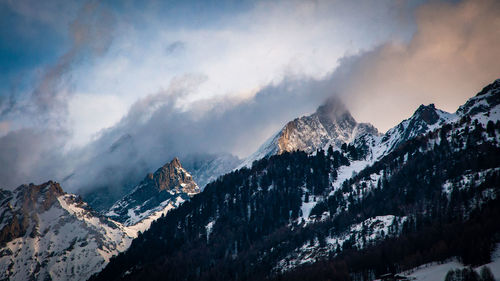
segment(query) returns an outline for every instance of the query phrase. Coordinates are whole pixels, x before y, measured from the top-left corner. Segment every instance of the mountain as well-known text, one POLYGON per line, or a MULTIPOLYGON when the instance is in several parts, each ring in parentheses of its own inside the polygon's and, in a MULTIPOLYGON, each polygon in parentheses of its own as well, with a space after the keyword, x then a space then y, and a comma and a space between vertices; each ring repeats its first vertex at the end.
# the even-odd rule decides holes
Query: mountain
POLYGON ((58 183, 50 181, 40 185, 23 185, 12 191, 0 190, 0 280, 87 280, 91 275, 104 267, 112 256, 127 249, 139 231, 143 232, 150 227, 150 223, 201 191, 190 175, 181 165, 177 157, 153 173, 148 174, 140 184, 136 186, 132 192, 114 204, 108 213, 104 216, 95 211, 75 195, 65 193, 58 183))
MULTIPOLYGON (((143 159, 132 164, 123 164, 118 161, 105 166, 99 173, 93 174, 91 169, 83 169, 67 179, 66 184, 73 184, 73 177, 79 176, 81 181, 81 177, 90 176, 101 179, 96 186, 85 186, 77 192, 96 210, 103 213, 107 212, 112 205, 132 191, 143 178, 145 173, 151 170, 143 159), (120 180, 115 182, 109 180, 109 174, 117 175, 120 180)), ((193 178, 202 190, 205 185, 211 181, 237 167, 242 162, 239 158, 228 153, 193 153, 179 157, 182 161, 184 168, 191 173, 193 178)), ((111 145, 111 146, 105 153, 102 159, 120 159, 124 158, 141 159, 137 154, 137 150, 133 138, 129 135, 124 135, 111 145)), ((108 161, 98 159, 97 162, 105 163, 108 161)))
POLYGON ((456 257, 465 265, 480 265, 490 262, 495 245, 500 241, 500 199, 500 120, 498 100, 498 83, 494 82, 452 114, 445 113, 432 106, 422 106, 410 117, 383 136, 361 135, 344 146, 309 153, 305 151, 283 152, 255 161, 251 168, 244 168, 231 172, 208 184, 203 192, 153 223, 149 230, 140 235, 126 252, 112 259, 106 268, 90 280, 359 280, 373 280, 386 272, 395 273, 428 263, 456 257))
POLYGON ((474 97, 468 100, 464 105, 460 106, 456 113, 459 117, 474 116, 480 116, 479 120, 482 124, 486 124, 489 120, 493 120, 498 119, 500 113, 500 109, 498 105, 500 104, 500 79, 498 79, 491 84, 485 87, 474 97))
POLYGON ((297 118, 289 122, 276 134, 267 141, 254 153, 243 162, 239 167, 249 166, 256 160, 273 155, 300 150, 310 154, 318 149, 325 149, 331 146, 338 148, 344 143, 348 143, 360 136, 365 134, 378 135, 377 129, 368 123, 357 123, 345 106, 338 98, 330 98, 311 115, 297 118))
POLYGON ((434 104, 426 105, 422 105, 417 109, 411 117, 403 121, 395 127, 389 130, 382 138, 377 146, 384 146, 386 149, 385 153, 386 153, 392 150, 402 143, 417 136, 422 135, 428 132, 432 131, 446 123, 452 122, 457 119, 457 114, 450 113, 437 109, 434 104))
POLYGON ((200 189, 191 176, 182 166, 178 158, 174 158, 173 160, 152 173, 147 174, 145 178, 130 193, 120 200, 115 203, 105 215, 136 230, 143 231, 148 228, 152 221, 167 213, 170 210, 177 207, 192 196, 199 193, 200 189))
POLYGON ((58 183, 50 181, 40 185, 33 184, 20 186, 13 191, 0 190, 0 279, 5 280, 85 280, 105 266, 111 257, 126 249, 136 235, 133 231, 130 231, 120 224, 100 215, 93 210, 77 196, 65 193, 58 183))

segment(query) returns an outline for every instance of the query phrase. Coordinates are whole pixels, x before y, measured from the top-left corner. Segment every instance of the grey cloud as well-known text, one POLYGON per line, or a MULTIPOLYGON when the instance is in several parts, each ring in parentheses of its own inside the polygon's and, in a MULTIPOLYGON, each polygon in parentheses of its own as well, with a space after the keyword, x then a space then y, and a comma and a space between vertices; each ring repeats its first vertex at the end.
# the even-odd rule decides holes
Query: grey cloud
POLYGON ((176 41, 168 45, 165 49, 166 56, 167 55, 171 55, 181 51, 185 48, 185 43, 181 41, 176 41))
MULTIPOLYGON (((70 25, 69 31, 72 38, 72 43, 68 51, 58 58, 57 62, 43 71, 39 81, 34 88, 30 97, 19 97, 18 93, 14 93, 0 101, 0 121, 4 130, 3 135, 0 139, 0 187, 5 188, 12 188, 22 183, 47 179, 57 179, 66 173, 68 157, 64 154, 63 149, 66 141, 69 137, 69 132, 65 123, 67 119, 67 99, 71 89, 69 74, 75 64, 84 57, 89 58, 103 54, 109 46, 113 37, 114 18, 107 9, 96 1, 89 1, 84 4, 70 25)), ((28 11, 27 6, 23 6, 24 11, 28 11)))
MULTIPOLYGON (((78 11, 75 19, 69 23, 68 31, 71 38, 71 44, 67 51, 59 57, 55 63, 42 71, 41 76, 31 93, 31 98, 19 98, 20 93, 12 93, 12 98, 1 100, 2 113, 0 116, 0 120, 29 119, 36 125, 52 125, 61 129, 67 116, 67 99, 71 91, 70 78, 69 74, 73 67, 83 58, 88 59, 101 55, 106 51, 112 42, 115 19, 105 6, 96 1, 87 1, 78 11)), ((33 16, 33 8, 25 0, 12 6, 27 16, 33 16)))
MULTIPOLYGON (((456 2, 454 3, 431 3, 422 7, 416 15, 418 25, 416 33, 410 41, 401 43, 389 42, 363 54, 343 58, 338 68, 324 79, 316 80, 297 77, 288 77, 279 84, 266 86, 251 99, 240 101, 229 99, 203 101, 185 110, 176 107, 177 100, 169 91, 149 98, 153 100, 163 97, 171 98, 160 106, 143 122, 137 122, 150 107, 143 101, 139 102, 117 127, 102 135, 102 140, 107 140, 106 147, 123 135, 129 134, 134 141, 127 153, 133 150, 136 157, 129 158, 129 162, 116 164, 122 167, 145 163, 142 168, 152 170, 174 156, 182 157, 192 153, 207 152, 211 153, 228 152, 242 156, 252 152, 267 138, 289 120, 312 111, 328 96, 338 94, 345 100, 359 121, 367 121, 384 130, 396 124, 411 114, 420 103, 434 103, 451 112, 483 86, 498 77, 500 66, 495 62, 500 61, 500 37, 499 2, 490 0, 456 2)), ((96 184, 86 183, 91 186, 96 184)))
MULTIPOLYGON (((374 123, 379 128, 386 129, 414 111, 419 104, 434 102, 439 106, 446 105, 453 110, 468 97, 498 76, 500 70, 495 62, 500 61, 499 46, 499 35, 498 2, 482 0, 448 4, 432 3, 425 6, 417 14, 417 32, 409 42, 384 44, 373 50, 358 55, 344 58, 336 70, 322 79, 289 76, 279 83, 265 86, 253 97, 243 100, 224 98, 200 101, 183 108, 183 99, 206 80, 205 76, 189 75, 175 79, 167 89, 146 97, 136 102, 125 117, 115 126, 102 132, 97 140, 77 151, 72 151, 49 168, 42 164, 16 164, 16 158, 7 157, 14 167, 46 167, 46 175, 53 175, 58 181, 69 175, 64 183, 65 188, 72 192, 105 187, 112 191, 120 192, 124 186, 135 184, 147 172, 155 169, 175 156, 187 158, 190 154, 228 152, 241 156, 248 155, 290 119, 312 112, 327 96, 340 94, 357 119, 374 123), (71 172, 59 167, 72 167, 71 172)), ((4 180, 3 176, 9 177, 7 172, 0 177, 5 182, 23 183, 37 177, 12 173, 16 176, 15 180, 4 180)), ((52 159, 58 159, 41 147, 37 161, 47 155, 52 159)), ((40 178, 42 168, 35 168, 40 178)), ((13 139, 1 138, 0 143, 13 139)))
POLYGON ((187 158, 197 154, 214 153, 230 153, 244 156, 254 151, 264 140, 290 120, 302 114, 314 111, 324 98, 332 94, 328 80, 316 80, 299 77, 289 77, 279 84, 266 86, 252 98, 244 100, 237 100, 229 98, 201 101, 186 109, 177 107, 183 96, 198 86, 203 80, 196 76, 188 76, 177 79, 169 89, 142 99, 132 106, 128 115, 112 129, 104 131, 99 139, 79 153, 83 155, 93 155, 77 166, 75 174, 64 184, 72 190, 88 190, 105 187, 111 191, 121 192, 125 186, 137 183, 147 172, 155 169, 174 157, 187 158))
POLYGON ((64 144, 60 137, 60 132, 50 131, 46 130, 42 131, 30 129, 22 129, 10 133, 5 136, 0 138, 0 172, 0 186, 3 188, 12 188, 22 183, 33 182, 40 182, 55 178, 68 172, 68 170, 64 171, 64 160, 61 156, 60 151, 53 149, 56 148, 61 149, 64 144))
MULTIPOLYGON (((68 91, 59 87, 64 82, 64 75, 68 73, 76 62, 83 56, 91 56, 103 54, 111 44, 114 24, 114 19, 111 13, 100 5, 97 1, 91 1, 83 5, 76 18, 70 25, 69 29, 72 39, 72 44, 69 50, 59 58, 56 64, 45 72, 39 84, 33 92, 34 101, 37 109, 43 113, 50 113, 66 111, 67 99, 68 91)), ((57 114, 59 118, 66 116, 57 114)))

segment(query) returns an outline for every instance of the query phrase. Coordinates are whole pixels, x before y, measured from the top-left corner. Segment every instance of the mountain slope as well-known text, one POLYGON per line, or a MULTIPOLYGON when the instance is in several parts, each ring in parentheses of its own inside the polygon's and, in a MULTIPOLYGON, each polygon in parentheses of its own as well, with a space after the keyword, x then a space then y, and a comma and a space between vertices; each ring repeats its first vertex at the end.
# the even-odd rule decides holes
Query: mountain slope
POLYGON ((12 191, 1 191, 0 216, 0 279, 7 280, 85 280, 93 273, 98 271, 105 266, 111 257, 128 248, 135 233, 128 230, 120 224, 99 215, 91 209, 75 195, 64 193, 58 183, 50 181, 41 185, 23 185, 12 191))
POLYGON ((147 229, 152 222, 172 209, 177 207, 192 196, 200 192, 198 185, 193 180, 191 175, 182 167, 178 158, 174 158, 172 161, 166 164, 153 173, 148 174, 142 182, 133 189, 133 191, 117 202, 109 210, 106 215, 111 218, 139 231, 143 231, 147 229))
POLYGON ((152 224, 151 228, 138 238, 127 252, 114 259, 94 280, 237 280, 288 279, 301 272, 312 273, 301 277, 321 280, 334 279, 343 280, 353 275, 360 280, 370 280, 387 270, 396 271, 404 267, 412 268, 420 263, 458 256, 467 264, 479 264, 488 260, 497 235, 500 231, 496 222, 500 214, 497 197, 500 191, 500 121, 495 113, 498 107, 488 102, 489 120, 479 121, 487 112, 481 111, 440 122, 434 118, 422 108, 402 126, 403 130, 395 130, 399 139, 409 138, 396 145, 383 139, 361 137, 339 150, 330 149, 309 155, 302 151, 290 153, 286 152, 255 162, 251 169, 244 168, 226 175, 206 187, 205 191, 152 224), (418 130, 424 128, 412 138, 410 132, 418 130), (306 263, 316 267, 302 268, 306 263), (425 124, 411 120, 424 120, 425 124), (440 225, 448 231, 440 231, 440 225))
POLYGON ((331 98, 311 115, 297 118, 289 122, 276 134, 267 141, 254 153, 243 162, 239 167, 249 166, 256 160, 273 155, 299 150, 309 153, 315 152, 318 149, 325 149, 331 146, 338 148, 344 143, 348 143, 360 136, 365 134, 378 135, 377 129, 370 124, 366 123, 357 123, 341 101, 335 98, 331 98))

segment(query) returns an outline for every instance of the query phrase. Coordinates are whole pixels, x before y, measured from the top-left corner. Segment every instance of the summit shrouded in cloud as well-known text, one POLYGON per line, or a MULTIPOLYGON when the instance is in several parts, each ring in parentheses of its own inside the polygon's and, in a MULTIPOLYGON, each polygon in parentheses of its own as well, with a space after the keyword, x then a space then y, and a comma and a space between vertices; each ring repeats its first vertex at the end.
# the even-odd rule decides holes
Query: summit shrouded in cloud
POLYGON ((416 280, 495 280, 500 274, 500 0, 241 0, 187 1, 127 0, 0 0, 0 280, 235 280, 416 280))
MULTIPOLYGON (((309 115, 330 96, 340 96, 357 122, 370 122, 382 133, 395 125, 421 104, 435 103, 437 107, 451 111, 466 100, 472 92, 497 78, 500 72, 500 42, 499 1, 276 1, 220 1, 215 5, 200 1, 175 1, 166 3, 153 1, 126 1, 46 2, 1 0, 0 59, 2 69, 0 91, 0 168, 0 187, 12 189, 26 182, 41 182, 52 179, 62 181, 68 191, 98 188, 121 189, 110 185, 135 185, 147 171, 154 170, 173 157, 188 159, 197 154, 249 156, 268 138, 296 116, 309 115)), ((231 163, 222 168, 211 168, 226 172, 231 163)))

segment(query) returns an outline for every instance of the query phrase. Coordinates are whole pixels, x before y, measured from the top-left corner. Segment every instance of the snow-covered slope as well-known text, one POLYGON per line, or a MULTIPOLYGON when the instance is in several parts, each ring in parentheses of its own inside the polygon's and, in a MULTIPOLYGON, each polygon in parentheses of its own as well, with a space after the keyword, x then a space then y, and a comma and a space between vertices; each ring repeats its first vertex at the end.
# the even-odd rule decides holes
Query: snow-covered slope
MULTIPOLYGON (((439 263, 435 262, 433 263, 423 265, 403 273, 400 275, 406 276, 416 281, 440 281, 445 280, 446 274, 451 270, 462 269, 466 267, 462 264, 455 258, 443 263, 439 263)), ((496 249, 492 255, 492 260, 490 263, 479 266, 474 268, 479 275, 483 267, 488 267, 491 271, 495 278, 495 280, 500 280, 500 245, 497 244, 496 249)))
MULTIPOLYGON (((475 96, 471 98, 454 113, 449 113, 436 108, 434 104, 421 105, 410 118, 404 120, 381 136, 374 127, 367 123, 357 123, 342 103, 336 99, 328 100, 324 105, 320 106, 314 114, 298 118, 289 122, 277 133, 270 138, 255 152, 246 159, 237 168, 249 166, 256 160, 287 151, 301 150, 310 153, 320 149, 325 149, 331 145, 339 150, 341 143, 351 143, 358 147, 362 145, 367 149, 368 164, 382 158, 407 140, 426 134, 446 124, 450 124, 466 116, 476 119, 484 125, 491 120, 500 120, 500 78, 483 89, 475 96)), ((361 170, 347 167, 350 173, 361 170)), ((367 165, 358 165, 358 168, 363 168, 367 165)))
MULTIPOLYGON (((449 140, 452 133, 458 135, 467 130, 472 130, 476 121, 484 127, 490 122, 496 123, 500 121, 500 79, 485 88, 475 96, 471 98, 454 113, 448 113, 438 109, 432 104, 426 106, 421 105, 410 118, 406 119, 383 135, 377 136, 366 134, 359 137, 352 141, 351 144, 366 151, 364 157, 351 161, 349 166, 342 166, 337 170, 338 175, 336 179, 331 182, 331 188, 329 196, 333 196, 335 192, 342 188, 345 182, 364 169, 380 160, 411 139, 424 136, 441 128, 446 125, 450 126, 450 132, 447 137, 449 140), (464 118, 470 120, 462 122, 464 118)), ((350 232, 340 237, 329 237, 325 246, 321 246, 317 243, 304 245, 286 258, 282 260, 275 266, 275 271, 285 271, 303 264, 307 264, 326 257, 328 252, 334 251, 336 245, 340 245, 353 235, 359 234, 359 225, 353 225, 350 232)), ((456 178, 449 178, 442 187, 442 194, 449 196, 452 187, 460 190, 477 188, 488 176, 497 173, 499 168, 494 168, 472 173, 463 174, 456 178)), ((360 199, 371 191, 383 177, 383 172, 370 174, 368 178, 350 185, 344 196, 353 193, 360 199), (358 188, 364 186, 363 190, 358 188)), ((428 270, 423 268, 422 274, 417 280, 443 280, 449 267, 437 266, 428 270), (429 276, 433 274, 434 270, 438 270, 443 278, 439 279, 433 279, 419 278, 423 276, 429 276)), ((481 198, 472 200, 471 204, 478 206, 496 196, 492 190, 485 190, 481 198)), ((429 140, 427 148, 421 148, 420 152, 433 149, 439 143, 437 134, 429 140)), ((308 223, 322 220, 335 214, 326 213, 319 217, 305 217, 301 219, 308 223)), ((306 202, 309 212, 315 206, 328 198, 327 196, 317 196, 318 200, 306 202)), ((373 236, 369 237, 356 237, 355 243, 372 240, 373 236)), ((489 141, 498 144, 500 140, 487 137, 489 141)), ((450 265, 457 264, 450 261, 450 265)), ((357 247, 362 248, 363 244, 357 247)))
POLYGON ((394 230, 399 229, 406 219, 406 217, 399 217, 391 215, 387 215, 370 218, 360 223, 351 225, 349 229, 339 235, 333 235, 326 238, 324 245, 319 245, 321 244, 316 238, 312 243, 308 242, 296 249, 286 257, 278 262, 272 271, 277 272, 284 272, 301 265, 308 264, 327 258, 330 252, 334 252, 341 248, 347 244, 351 244, 360 249, 370 245, 370 244, 388 237, 393 237, 399 235, 399 231, 394 230))
POLYGON ((41 185, 23 185, 11 192, 2 190, 0 194, 0 280, 86 280, 92 274, 101 270, 109 261, 110 257, 128 248, 136 234, 120 224, 100 215, 91 209, 75 195, 65 193, 57 183, 50 181, 41 185))
POLYGON ((0 280, 87 280, 92 274, 101 270, 109 261, 112 256, 127 249, 139 231, 143 232, 148 229, 151 223, 172 209, 177 207, 192 196, 201 191, 190 175, 181 165, 178 159, 173 160, 145 178, 132 192, 113 205, 106 217, 94 211, 76 195, 64 193, 59 184, 51 181, 40 185, 23 185, 12 191, 0 190, 0 280))
POLYGON ((391 151, 399 145, 412 138, 423 135, 440 127, 445 123, 449 123, 458 119, 456 114, 446 112, 436 108, 434 104, 426 105, 421 105, 410 118, 404 120, 396 126, 386 132, 376 145, 380 147, 377 152, 376 156, 379 157, 384 155, 391 151))
POLYGON ((434 104, 426 105, 421 105, 410 118, 404 120, 381 136, 377 136, 368 134, 363 135, 350 142, 356 147, 361 147, 366 151, 366 155, 361 159, 353 161, 350 166, 344 166, 339 169, 337 179, 333 184, 334 189, 338 188, 344 181, 368 166, 374 163, 398 148, 399 145, 404 144, 407 140, 424 135, 448 124, 458 126, 457 123, 463 118, 470 118, 471 124, 476 120, 485 127, 489 121, 496 122, 500 119, 500 79, 487 86, 475 96, 471 98, 454 113, 449 113, 436 108, 434 104))
POLYGON ((151 223, 162 215, 167 213, 169 210, 177 207, 192 196, 200 192, 198 185, 193 180, 191 175, 182 167, 178 158, 174 158, 171 162, 166 164, 155 172, 148 174, 142 182, 134 188, 132 192, 114 204, 107 213, 106 215, 111 218, 122 223, 127 226, 138 231, 143 231, 149 228, 151 223))
POLYGON ((331 98, 324 104, 319 107, 312 115, 300 117, 289 122, 276 134, 267 141, 254 153, 247 158, 239 167, 250 166, 255 161, 271 155, 280 154, 286 151, 289 152, 299 150, 311 153, 319 149, 326 149, 331 145, 338 148, 344 143, 349 143, 356 138, 362 135, 367 134, 378 136, 378 130, 369 123, 357 123, 341 101, 335 98, 331 98))

